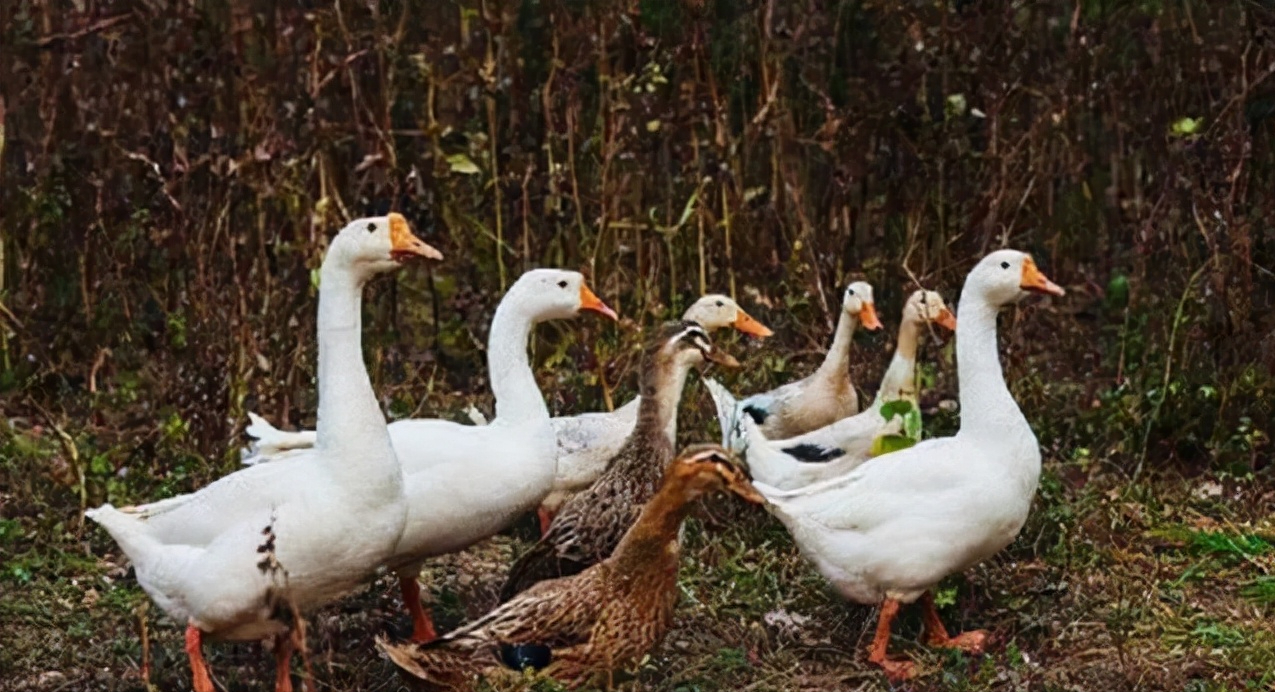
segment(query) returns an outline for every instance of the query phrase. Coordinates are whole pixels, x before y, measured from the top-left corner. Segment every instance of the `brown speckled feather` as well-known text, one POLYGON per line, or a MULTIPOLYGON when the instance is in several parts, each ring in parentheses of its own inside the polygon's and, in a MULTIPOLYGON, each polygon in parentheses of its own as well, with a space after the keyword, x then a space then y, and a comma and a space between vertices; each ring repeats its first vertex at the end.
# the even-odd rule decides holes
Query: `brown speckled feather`
POLYGON ((665 434, 670 421, 676 418, 678 402, 688 369, 676 367, 677 353, 694 347, 680 343, 669 343, 690 329, 701 329, 691 321, 665 324, 657 338, 648 345, 644 358, 638 419, 635 429, 595 483, 569 500, 554 519, 544 536, 515 562, 501 591, 502 603, 539 581, 576 574, 608 557, 638 517, 642 507, 655 493, 664 471, 673 458, 673 441, 665 434))
POLYGON ((502 658, 503 646, 534 646, 546 651, 546 659, 537 673, 555 678, 569 689, 597 683, 609 673, 630 667, 659 644, 671 625, 677 597, 676 580, 680 550, 677 533, 692 500, 706 492, 726 488, 754 502, 763 502, 741 472, 726 461, 725 451, 710 445, 673 463, 658 493, 642 510, 636 523, 623 537, 612 556, 574 576, 538 582, 483 617, 433 642, 396 644, 378 640, 378 645, 414 685, 425 689, 472 690, 478 679, 516 674, 502 658))

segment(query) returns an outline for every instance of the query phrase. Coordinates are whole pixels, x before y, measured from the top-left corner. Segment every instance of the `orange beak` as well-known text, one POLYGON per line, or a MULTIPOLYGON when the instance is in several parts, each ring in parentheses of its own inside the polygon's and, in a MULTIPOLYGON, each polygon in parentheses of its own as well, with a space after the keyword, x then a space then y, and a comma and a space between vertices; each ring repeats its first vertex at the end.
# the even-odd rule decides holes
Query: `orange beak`
POLYGON ((422 241, 413 234, 406 219, 400 213, 389 213, 388 218, 390 228, 391 250, 391 257, 400 262, 414 256, 430 259, 441 260, 443 256, 440 251, 422 241))
POLYGON ((1020 288, 1030 291, 1061 296, 1065 295, 1065 290, 1047 278, 1037 267, 1030 255, 1023 263, 1020 288))
POLYGON ((955 317, 949 309, 944 308, 933 322, 951 331, 956 331, 957 322, 955 317))
POLYGON ((759 338, 764 338, 772 335, 773 331, 764 325, 741 309, 738 309, 735 321, 730 325, 741 332, 759 338))
POLYGON ((585 310, 591 310, 599 313, 613 320, 618 320, 618 316, 614 311, 598 298, 586 284, 582 283, 580 289, 580 309, 585 310))
POLYGON ((869 330, 875 331, 882 328, 882 324, 879 319, 875 310, 874 304, 865 302, 863 307, 857 315, 862 325, 869 330))

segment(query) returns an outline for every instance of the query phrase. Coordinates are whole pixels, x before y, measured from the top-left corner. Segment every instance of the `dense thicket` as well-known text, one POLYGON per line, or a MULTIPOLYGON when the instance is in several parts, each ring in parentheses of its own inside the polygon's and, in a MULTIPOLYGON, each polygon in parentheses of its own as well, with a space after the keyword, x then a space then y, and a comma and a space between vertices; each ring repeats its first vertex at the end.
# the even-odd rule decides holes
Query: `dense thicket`
MULTIPOLYGON (((646 324, 705 289, 730 292, 782 334, 770 353, 808 353, 824 340, 844 283, 860 275, 875 282, 883 314, 892 317, 915 278, 954 297, 965 270, 983 251, 1006 244, 1030 251, 1071 294, 1013 330, 1007 362, 1017 392, 1050 449, 1111 459, 1127 471, 1151 463, 1248 472, 1261 465, 1275 391, 1275 155, 1275 17, 1268 3, 1080 0, 1029 2, 891 2, 812 0, 309 2, 10 0, 0 4, 1 393, 6 414, 95 430, 106 453, 92 470, 104 476, 174 435, 213 457, 225 450, 249 407, 298 423, 313 411, 313 277, 328 235, 349 217, 398 208, 448 259, 434 270, 408 269, 373 292, 370 357, 378 387, 396 415, 441 408, 446 392, 479 393, 485 323, 501 291, 524 267, 579 267, 622 313, 646 324)), ((605 385, 631 388, 636 330, 583 321, 542 342, 538 355, 558 407, 599 406, 605 385)), ((777 380, 799 365, 769 355, 750 377, 777 380)))

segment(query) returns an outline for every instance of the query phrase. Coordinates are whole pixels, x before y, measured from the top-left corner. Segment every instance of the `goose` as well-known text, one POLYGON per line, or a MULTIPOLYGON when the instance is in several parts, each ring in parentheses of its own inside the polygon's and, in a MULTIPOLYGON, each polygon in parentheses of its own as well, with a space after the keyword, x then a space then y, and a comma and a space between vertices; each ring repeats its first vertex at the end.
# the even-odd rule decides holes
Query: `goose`
POLYGON ((378 638, 378 646, 408 680, 430 689, 472 689, 479 678, 494 678, 530 669, 571 689, 605 684, 611 674, 633 664, 657 646, 671 627, 678 595, 677 578, 680 559, 680 528, 693 501, 712 492, 726 491, 757 505, 763 500, 722 448, 712 444, 689 447, 671 464, 653 497, 643 506, 635 523, 626 532, 611 556, 577 575, 541 582, 482 617, 430 643, 393 644, 378 638))
POLYGON ((878 625, 868 658, 896 682, 916 675, 913 662, 886 656, 891 623, 901 605, 921 600, 928 645, 981 653, 988 635, 973 630, 953 637, 943 628, 930 591, 946 576, 968 569, 1000 551, 1014 540, 1026 520, 1039 478, 1041 454, 1037 439, 1006 385, 997 351, 996 320, 1001 309, 1022 299, 1030 291, 1062 296, 1065 291, 1047 278, 1027 253, 1006 249, 987 254, 969 273, 961 294, 956 340, 962 422, 956 436, 924 440, 915 446, 871 459, 844 475, 787 491, 756 481, 754 485, 767 500, 770 511, 787 527, 799 549, 844 598, 863 604, 881 604, 878 625))
MULTIPOLYGON (((557 468, 556 445, 549 413, 527 357, 527 342, 536 324, 547 320, 571 318, 586 309, 616 320, 616 314, 592 292, 579 272, 556 269, 535 269, 525 272, 504 295, 493 318, 488 343, 488 362, 496 416, 487 426, 465 425, 441 419, 416 419, 395 421, 388 426, 390 437, 402 463, 405 493, 411 506, 401 539, 386 565, 397 574, 405 605, 413 621, 413 640, 427 642, 437 636, 431 619, 422 607, 418 578, 424 559, 462 550, 507 528, 520 515, 537 507, 553 486, 557 468)), ((293 451, 264 455, 258 460, 274 463, 297 452, 293 451)), ((288 443, 301 444, 295 436, 288 443)))
MULTIPOLYGON (((553 490, 537 510, 542 534, 546 531, 553 516, 571 496, 590 486, 604 471, 608 462, 618 452, 634 429, 638 419, 639 397, 635 397, 624 405, 610 412, 593 412, 569 416, 559 416, 552 419, 558 446, 558 475, 553 490)), ((685 311, 681 320, 698 323, 709 335, 719 329, 730 327, 755 338, 763 339, 774 334, 770 329, 747 313, 730 297, 718 294, 709 294, 701 297, 685 311)))
POLYGON ((290 623, 293 608, 304 612, 355 590, 394 549, 404 529, 408 511, 401 471, 362 359, 360 303, 363 285, 375 275, 396 269, 408 256, 442 259, 440 253, 414 236, 403 216, 396 214, 355 220, 334 236, 320 269, 318 321, 318 434, 314 447, 288 461, 240 469, 194 492, 148 504, 117 508, 108 503, 85 513, 105 529, 133 563, 139 586, 173 619, 186 625, 186 644, 195 692, 214 692, 213 682, 202 652, 203 639, 276 640, 277 692, 290 692, 289 660, 300 639, 290 623))
MULTIPOLYGON (((916 404, 916 356, 920 334, 932 323, 949 330, 956 329, 956 320, 938 292, 919 290, 913 293, 905 304, 896 349, 872 404, 862 412, 805 434, 784 440, 767 440, 750 416, 740 416, 738 422, 720 421, 725 431, 733 430, 736 423, 745 427, 744 449, 749 471, 753 478, 780 489, 791 489, 848 472, 868 458, 874 441, 880 435, 890 432, 898 424, 883 417, 882 408, 887 402, 903 399, 916 404)), ((705 382, 710 390, 725 390, 715 379, 705 382)))
POLYGON ((638 423, 600 477, 590 487, 568 500, 536 545, 520 557, 511 568, 501 595, 502 601, 544 579, 575 574, 607 557, 636 519, 641 507, 655 492, 668 464, 673 460, 679 402, 689 370, 706 360, 726 367, 738 367, 736 359, 713 347, 706 330, 695 322, 669 322, 647 343, 643 358, 638 423))
POLYGON ((858 412, 858 396, 849 376, 849 353, 855 328, 860 322, 869 330, 878 330, 882 327, 875 310, 872 286, 865 282, 853 282, 846 289, 833 343, 820 367, 812 374, 798 381, 789 383, 768 392, 752 395, 738 402, 723 386, 710 389, 720 420, 733 421, 745 413, 756 422, 764 436, 771 439, 784 439, 817 429, 858 412))

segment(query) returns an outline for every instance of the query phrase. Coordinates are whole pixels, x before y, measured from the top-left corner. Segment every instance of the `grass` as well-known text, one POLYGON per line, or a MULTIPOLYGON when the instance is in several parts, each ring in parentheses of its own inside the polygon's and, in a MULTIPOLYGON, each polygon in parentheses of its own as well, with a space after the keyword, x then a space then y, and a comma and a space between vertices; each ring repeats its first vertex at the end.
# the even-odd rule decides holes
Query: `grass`
MULTIPOLYGON (((904 688, 920 690, 1259 690, 1275 682, 1275 636, 1269 624, 1275 605, 1275 548, 1256 482, 1236 487, 1238 501, 1199 497, 1199 480, 1152 474, 1134 484, 1078 459, 1048 459, 1036 508, 1018 541, 998 557, 948 581, 936 593, 949 630, 988 629, 995 641, 981 658, 931 650, 918 643, 919 616, 907 608, 896 626, 892 649, 915 660, 925 675, 904 688), (1072 472, 1082 463, 1091 469, 1081 477, 1072 472)), ((723 690, 885 690, 891 687, 863 657, 875 623, 875 609, 843 602, 799 555, 781 525, 762 512, 719 497, 700 508, 687 526, 677 626, 639 670, 639 688, 671 692, 715 692, 723 690)), ((19 499, 6 491, 7 518, 0 519, 0 598, 2 690, 142 690, 140 628, 147 627, 153 657, 152 683, 161 690, 188 686, 180 630, 147 602, 111 541, 91 525, 80 529, 76 494, 45 473, 31 482, 32 495, 19 499)), ((309 644, 321 690, 403 690, 394 668, 374 653, 373 638, 382 633, 400 637, 408 631, 391 577, 380 577, 362 593, 317 612, 311 617, 309 644)), ((518 527, 466 552, 430 562, 422 576, 436 621, 445 630, 490 608, 511 557, 534 535, 530 517, 518 527)), ((273 678, 271 658, 253 644, 216 644, 208 647, 214 672, 227 690, 263 689, 273 678)), ((48 447, 30 458, 46 463, 59 455, 52 440, 26 437, 21 444, 48 447)), ((143 486, 166 485, 165 479, 147 479, 143 486)), ((709 417, 706 404, 691 417, 709 417)))

